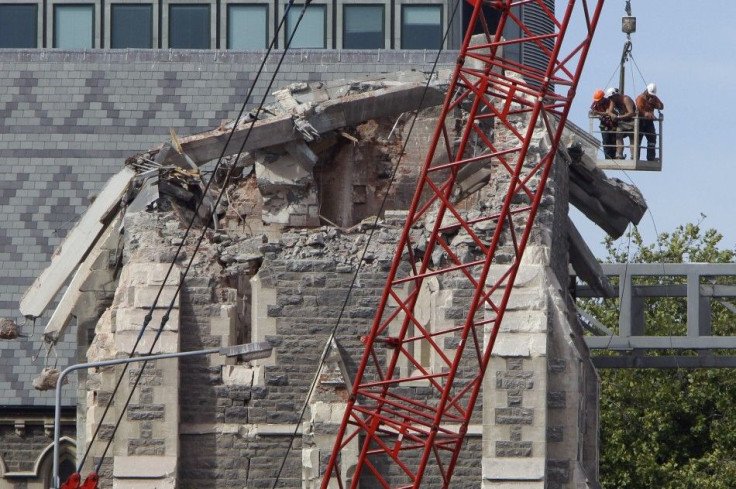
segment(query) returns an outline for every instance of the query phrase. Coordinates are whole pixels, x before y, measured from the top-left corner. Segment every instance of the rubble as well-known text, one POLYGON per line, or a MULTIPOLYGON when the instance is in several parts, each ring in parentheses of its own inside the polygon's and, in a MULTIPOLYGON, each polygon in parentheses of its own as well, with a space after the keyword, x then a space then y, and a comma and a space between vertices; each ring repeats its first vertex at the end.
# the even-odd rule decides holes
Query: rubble
MULTIPOLYGON (((56 389, 58 380, 61 373, 58 369, 51 367, 45 367, 39 376, 33 379, 32 384, 35 389, 42 391, 56 389)), ((65 376, 63 384, 68 384, 69 380, 65 376)))
POLYGON ((15 339, 20 336, 19 334, 18 327, 15 321, 11 319, 7 318, 0 318, 0 339, 6 340, 10 340, 15 339))

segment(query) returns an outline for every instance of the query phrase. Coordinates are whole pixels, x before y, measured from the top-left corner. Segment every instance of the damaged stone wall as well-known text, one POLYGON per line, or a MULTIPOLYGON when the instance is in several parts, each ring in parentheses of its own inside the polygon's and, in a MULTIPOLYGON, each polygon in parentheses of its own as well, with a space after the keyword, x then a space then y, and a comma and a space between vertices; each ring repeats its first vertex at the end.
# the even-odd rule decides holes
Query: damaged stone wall
MULTIPOLYGON (((277 225, 264 226, 261 214, 243 211, 243 207, 259 203, 258 191, 263 185, 256 162, 228 192, 218 231, 208 230, 189 276, 184 280, 179 305, 178 326, 160 348, 200 349, 248 341, 269 341, 276 349, 272 358, 254 362, 225 362, 215 356, 179 360, 180 381, 165 380, 172 367, 148 367, 141 392, 134 396, 135 414, 127 416, 127 428, 115 438, 113 458, 104 475, 128 486, 159 481, 179 485, 230 486, 236 483, 254 487, 271 485, 292 433, 298 434, 281 478, 288 488, 316 484, 329 454, 353 373, 364 346, 360 339, 373 317, 403 221, 403 213, 390 211, 377 227, 372 245, 360 263, 372 226, 369 219, 352 227, 362 214, 374 213, 386 187, 386 166, 395 163, 402 145, 403 129, 412 119, 404 115, 402 120, 369 121, 362 127, 349 129, 351 137, 338 135, 333 160, 319 158, 326 172, 331 161, 354 182, 367 188, 371 199, 361 211, 339 218, 350 227, 285 228, 277 225), (340 314, 358 265, 362 267, 346 307, 330 358, 330 372, 323 371, 302 422, 298 419, 327 338, 340 314), (179 433, 177 448, 156 436, 168 426, 179 433), (365 170, 353 172, 340 158, 350 159, 357 153, 365 170), (178 417, 163 407, 174 395, 180 400, 178 417), (133 459, 136 467, 146 467, 145 473, 132 476, 133 459), (179 464, 165 462, 178 455, 179 464)), ((183 267, 194 252, 195 240, 191 236, 184 242, 182 214, 162 206, 157 212, 129 213, 125 221, 125 263, 112 309, 101 319, 89 358, 120 355, 132 347, 121 348, 115 336, 140 325, 141 310, 124 313, 126 305, 137 307, 143 298, 140 287, 154 282, 140 279, 142 270, 159 270, 172 259, 179 244, 183 246, 176 268, 183 267), (121 324, 121 319, 135 316, 136 320, 121 324)), ((405 206, 414 186, 421 144, 408 146, 405 167, 393 186, 388 208, 405 206)), ((90 384, 88 430, 98 421, 96 414, 120 369, 100 372, 90 384)), ((472 433, 455 475, 460 483, 480 480, 480 460, 470 454, 480 451, 479 429, 472 433)), ((415 137, 424 140, 435 123, 435 109, 422 114, 415 137)), ((345 469, 348 473, 354 461, 345 453, 345 469)), ((426 228, 417 232, 426 239, 426 228)))
MULTIPOLYGON (((5 218, 0 224, 0 316, 18 318, 18 302, 34 278, 38 277, 79 216, 84 213, 107 179, 119 171, 123 159, 168 140, 171 128, 181 135, 207 130, 234 116, 242 104, 262 60, 263 52, 195 50, 93 50, 89 51, 1 49, 0 60, 0 149, 4 164, 0 168, 0 200, 5 218)), ((287 52, 276 86, 305 81, 318 82, 371 73, 385 73, 408 67, 429 71, 438 53, 415 50, 350 51, 301 49, 287 52)), ((47 317, 38 319, 34 337, 0 344, 0 405, 8 406, 8 424, 28 417, 17 413, 26 409, 32 414, 43 408, 49 417, 53 411, 53 391, 39 392, 31 384, 44 366, 44 354, 31 361, 44 343, 38 332, 47 317)), ((82 305, 74 314, 84 325, 75 336, 76 322, 70 326, 70 332, 55 345, 58 358, 51 359, 60 370, 85 358, 90 332, 98 314, 93 309, 110 305, 108 297, 85 312, 82 305)), ((246 197, 254 195, 255 180, 247 180, 246 188, 238 187, 228 191, 242 217, 232 216, 243 227, 246 214, 261 215, 261 201, 246 203, 246 197)), ((76 389, 76 374, 63 392, 62 405, 70 407, 86 402, 84 372, 79 372, 81 381, 76 389)), ((251 107, 266 93, 266 82, 277 66, 275 59, 265 64, 263 78, 255 85, 251 107)), ((0 480, 0 488, 43 483, 36 476, 0 480)), ((439 66, 453 66, 457 51, 439 53, 439 66)), ((253 236, 263 232, 263 221, 249 220, 253 236)), ((84 419, 76 430, 81 446, 85 443, 84 419)), ((0 437, 0 446, 16 441, 10 431, 0 437)), ((20 332, 29 336, 33 327, 25 323, 20 332)))
MULTIPOLYGON (((192 196, 204 194, 197 166, 186 167, 189 149, 204 155, 208 137, 216 139, 222 132, 184 139, 127 161, 152 161, 161 166, 155 194, 145 182, 125 213, 123 266, 112 303, 98 322, 88 359, 97 360, 148 352, 187 351, 265 340, 275 349, 270 359, 245 361, 212 355, 128 369, 118 396, 127 397, 142 371, 139 385, 101 473, 103 483, 128 487, 271 486, 285 457, 280 486, 315 488, 327 461, 363 347, 362 338, 373 319, 426 148, 425 144, 436 123, 437 109, 420 111, 412 141, 401 153, 412 116, 379 117, 342 126, 327 126, 337 102, 331 100, 316 109, 303 100, 305 87, 289 87, 301 126, 275 112, 261 127, 287 127, 282 133, 264 132, 269 139, 286 135, 294 140, 270 140, 237 161, 231 156, 225 163, 235 174, 221 202, 208 201, 205 213, 197 212, 200 225, 212 223, 199 240, 199 226, 186 238, 184 229, 195 214, 192 196), (136 337, 170 265, 174 264, 148 330, 136 348, 136 337), (170 301, 174 311, 158 337, 156 331, 170 301), (390 170, 399 159, 406 160, 389 188, 390 170), (372 219, 386 194, 388 205, 379 221, 372 219), (301 129, 326 126, 312 141, 301 129), (339 317, 341 325, 327 351, 325 345, 339 317), (328 362, 317 372, 323 352, 328 362), (177 285, 182 293, 171 303, 177 285)), ((485 384, 482 402, 476 406, 453 480, 459 486, 497 487, 510 481, 518 488, 569 488, 595 481, 595 390, 597 379, 589 363, 567 290, 567 168, 561 155, 547 186, 485 384)), ((425 281, 419 296, 419 319, 427 328, 463 322, 467 313, 468 282, 449 275, 425 281)), ((458 208, 469 216, 497 208, 509 184, 502 169, 481 165, 459 176, 458 208)), ((87 381, 86 440, 90 437, 122 368, 97 371, 87 381)), ((450 231, 444 237, 464 263, 480 258, 482 253, 462 232, 450 231)), ((360 84, 346 84, 345 105, 374 103, 360 84)), ((511 255, 511 238, 505 233, 491 275, 503 273, 511 255)), ((410 230, 418 256, 422 254, 433 223, 429 221, 410 230)), ((533 141, 528 164, 534 165, 547 149, 541 131, 533 141)), ((342 472, 351 475, 357 458, 357 445, 342 452, 342 472)), ((430 397, 433 391, 420 381, 403 388, 413 398, 430 397)), ((429 371, 442 365, 417 343, 415 354, 429 371)), ((458 370, 458 383, 475 376, 470 361, 458 370)), ((493 228, 486 221, 475 230, 482 239, 490 239, 493 228)), ((429 486, 439 481, 439 474, 431 466, 423 478, 429 486)), ((500 148, 506 136, 502 128, 489 126, 500 148)), ((447 336, 442 344, 448 351, 457 348, 457 337, 447 336)), ((111 435, 112 421, 108 417, 101 432, 103 440, 111 435)), ((388 477, 401 480, 395 466, 382 467, 388 477)), ((439 248, 430 257, 435 264, 447 259, 439 248)), ((382 81, 376 92, 396 96, 382 81)), ((457 113, 446 122, 448 128, 459 127, 457 113)), ((363 473, 362 487, 373 487, 376 483, 363 473)), ((225 182, 221 174, 215 174, 215 187, 225 182)), ((389 357, 388 346, 377 355, 389 357)), ((523 197, 513 205, 528 205, 523 197)))

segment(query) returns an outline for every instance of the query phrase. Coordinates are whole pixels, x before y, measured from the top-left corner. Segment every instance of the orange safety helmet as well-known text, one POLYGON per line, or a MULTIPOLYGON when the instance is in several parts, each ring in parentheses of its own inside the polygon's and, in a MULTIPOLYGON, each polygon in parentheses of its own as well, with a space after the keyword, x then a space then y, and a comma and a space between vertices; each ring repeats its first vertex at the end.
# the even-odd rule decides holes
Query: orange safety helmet
POLYGON ((593 95, 593 101, 597 102, 604 98, 605 94, 604 91, 599 89, 600 90, 596 90, 593 95))

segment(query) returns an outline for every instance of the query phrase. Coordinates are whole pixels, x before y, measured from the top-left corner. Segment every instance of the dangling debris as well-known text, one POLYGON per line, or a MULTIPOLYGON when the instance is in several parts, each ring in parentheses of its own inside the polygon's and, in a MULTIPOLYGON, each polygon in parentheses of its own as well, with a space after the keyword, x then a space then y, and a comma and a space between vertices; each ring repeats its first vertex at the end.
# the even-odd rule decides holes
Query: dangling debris
MULTIPOLYGON (((61 372, 58 369, 50 367, 45 367, 39 376, 33 379, 32 384, 35 389, 42 391, 44 391, 57 388, 56 387, 58 379, 61 372)), ((63 384, 68 384, 68 379, 65 377, 63 384)))
POLYGON ((9 340, 15 339, 20 336, 18 330, 17 324, 14 320, 6 318, 0 318, 0 339, 9 340))

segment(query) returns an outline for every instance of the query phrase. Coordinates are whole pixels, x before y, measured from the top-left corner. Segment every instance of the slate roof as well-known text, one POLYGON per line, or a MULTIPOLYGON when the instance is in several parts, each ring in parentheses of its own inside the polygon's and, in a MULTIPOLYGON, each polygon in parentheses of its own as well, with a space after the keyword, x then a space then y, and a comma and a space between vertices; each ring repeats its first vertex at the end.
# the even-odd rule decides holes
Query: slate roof
MULTIPOLYGON (((106 180, 120 169, 124 159, 168 140, 170 126, 183 136, 217 127, 223 119, 235 118, 263 56, 264 52, 123 50, 116 51, 4 50, 0 51, 0 151, 0 316, 19 319, 18 303, 24 291, 46 266, 50 255, 89 204, 89 196, 100 190, 106 180)), ((347 78, 355 74, 406 70, 408 66, 428 71, 436 53, 421 51, 352 51, 296 50, 288 53, 273 89, 294 81, 315 81, 347 78)), ((37 320, 34 338, 0 342, 0 406, 54 405, 54 392, 35 392, 30 382, 43 369, 44 353, 34 362, 45 320, 37 320)), ((57 348, 59 369, 67 367, 75 356, 76 333, 70 328, 57 348)), ((260 101, 276 63, 276 57, 268 62, 252 99, 260 101)), ((446 66, 454 64, 456 51, 441 54, 440 63, 446 66)), ((74 404, 74 385, 65 388, 64 404, 74 404)), ((30 335, 30 326, 25 325, 22 332, 30 335)))

